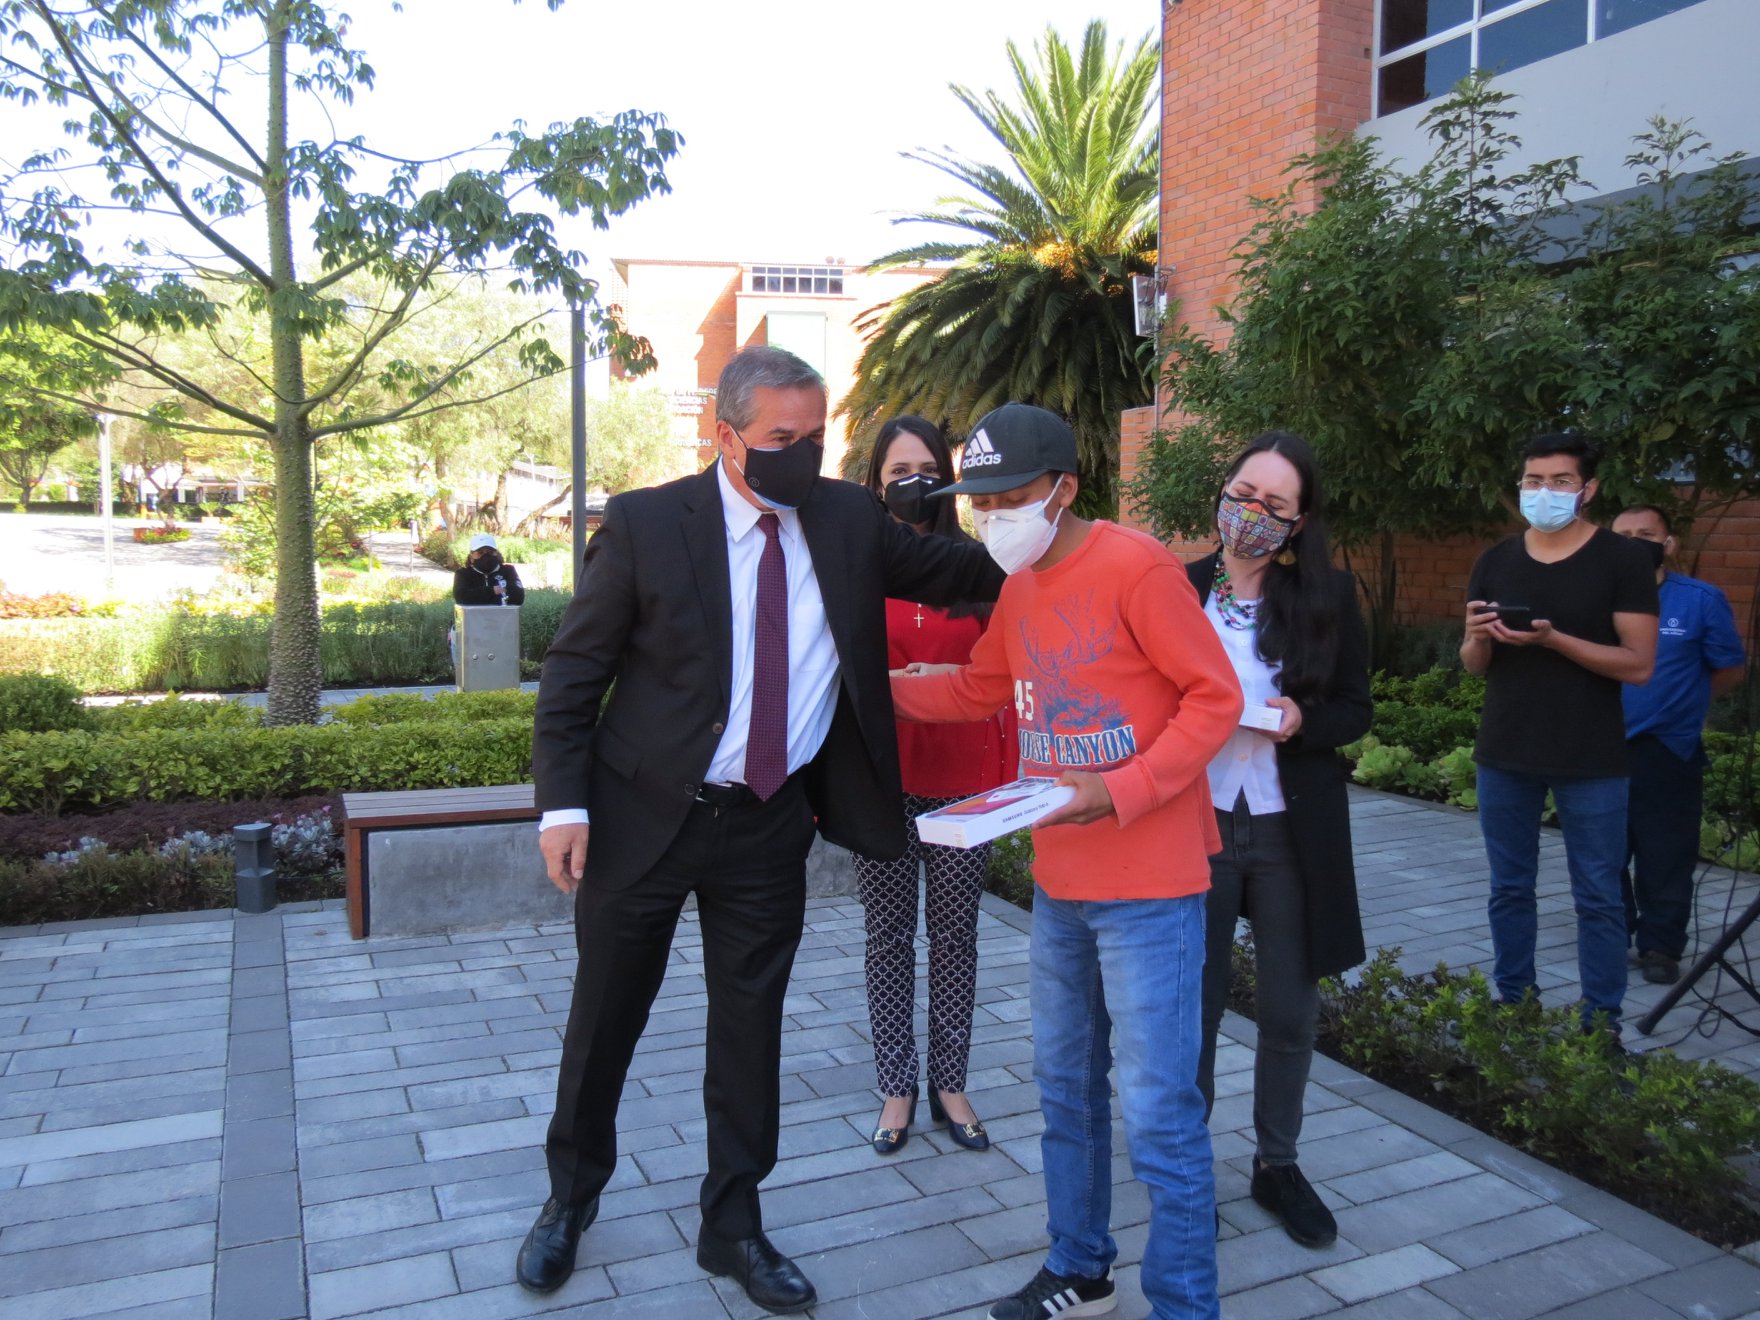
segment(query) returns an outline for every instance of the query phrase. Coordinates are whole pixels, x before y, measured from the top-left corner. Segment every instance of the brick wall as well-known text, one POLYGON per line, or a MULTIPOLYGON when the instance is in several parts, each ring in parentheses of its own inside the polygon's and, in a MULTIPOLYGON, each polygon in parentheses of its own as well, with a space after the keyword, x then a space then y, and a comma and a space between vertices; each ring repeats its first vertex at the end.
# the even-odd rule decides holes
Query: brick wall
MULTIPOLYGON (((1333 135, 1351 132, 1367 117, 1370 103, 1372 0, 1184 0, 1163 8, 1163 104, 1160 254, 1165 291, 1182 318, 1209 334, 1220 328, 1214 309, 1233 298, 1234 250, 1254 222, 1249 200, 1278 191, 1287 162, 1333 135)), ((1149 428, 1127 426, 1121 444, 1122 476, 1130 481, 1149 428)))

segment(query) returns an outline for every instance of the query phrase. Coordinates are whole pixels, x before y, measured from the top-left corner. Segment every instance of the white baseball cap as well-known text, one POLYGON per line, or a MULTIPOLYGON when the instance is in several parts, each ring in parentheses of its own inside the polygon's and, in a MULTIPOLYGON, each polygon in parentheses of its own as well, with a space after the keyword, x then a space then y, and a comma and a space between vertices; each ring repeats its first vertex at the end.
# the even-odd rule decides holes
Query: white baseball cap
POLYGON ((472 536, 469 542, 467 553, 473 553, 482 548, 498 548, 496 539, 492 534, 484 533, 479 533, 472 536))

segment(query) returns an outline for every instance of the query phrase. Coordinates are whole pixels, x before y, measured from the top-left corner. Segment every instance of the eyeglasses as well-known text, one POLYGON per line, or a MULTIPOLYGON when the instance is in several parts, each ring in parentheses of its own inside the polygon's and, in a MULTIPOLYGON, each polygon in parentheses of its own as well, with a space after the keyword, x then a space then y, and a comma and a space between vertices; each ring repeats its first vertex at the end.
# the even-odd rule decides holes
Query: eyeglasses
POLYGON ((1537 491, 1544 488, 1563 493, 1573 493, 1583 488, 1583 482, 1577 477, 1564 475, 1548 478, 1541 478, 1537 476, 1526 476, 1519 481, 1518 489, 1526 491, 1537 491))

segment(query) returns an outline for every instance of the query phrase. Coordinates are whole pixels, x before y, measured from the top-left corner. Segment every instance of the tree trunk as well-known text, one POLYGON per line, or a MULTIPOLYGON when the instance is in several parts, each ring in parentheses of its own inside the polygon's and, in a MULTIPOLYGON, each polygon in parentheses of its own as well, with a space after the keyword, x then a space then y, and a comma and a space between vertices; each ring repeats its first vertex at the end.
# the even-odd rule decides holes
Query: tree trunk
POLYGON ((301 410, 304 401, 303 346, 297 329, 274 309, 275 292, 290 288, 297 280, 292 245, 292 221, 286 169, 288 118, 287 27, 291 0, 277 0, 266 19, 269 57, 268 134, 265 189, 271 275, 276 287, 270 298, 276 432, 272 439, 275 479, 277 550, 274 621, 271 632, 267 724, 317 723, 321 688, 320 616, 315 565, 313 468, 309 425, 301 410))
POLYGON ((539 522, 543 514, 570 498, 572 493, 572 482, 562 488, 561 493, 541 506, 529 512, 513 530, 512 535, 524 537, 536 537, 540 535, 539 522))

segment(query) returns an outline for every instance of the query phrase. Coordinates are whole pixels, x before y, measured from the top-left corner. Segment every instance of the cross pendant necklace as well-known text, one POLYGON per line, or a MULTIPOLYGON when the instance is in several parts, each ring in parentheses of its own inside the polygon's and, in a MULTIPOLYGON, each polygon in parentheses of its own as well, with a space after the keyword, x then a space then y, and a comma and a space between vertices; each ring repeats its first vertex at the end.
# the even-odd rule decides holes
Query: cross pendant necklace
POLYGON ((916 605, 915 623, 917 627, 921 628, 924 617, 920 603, 916 605))

